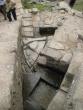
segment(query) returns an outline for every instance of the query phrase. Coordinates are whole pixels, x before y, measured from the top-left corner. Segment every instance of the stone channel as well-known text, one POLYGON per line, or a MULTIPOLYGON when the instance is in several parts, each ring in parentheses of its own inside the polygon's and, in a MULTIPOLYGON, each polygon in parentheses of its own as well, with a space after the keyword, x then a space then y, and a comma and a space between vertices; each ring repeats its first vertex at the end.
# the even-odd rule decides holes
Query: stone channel
MULTIPOLYGON (((66 98, 68 94, 69 89, 72 83, 74 76, 74 66, 78 68, 80 66, 77 66, 74 59, 77 54, 77 59, 80 54, 80 58, 82 57, 82 53, 80 53, 83 45, 82 39, 80 37, 82 32, 81 29, 83 26, 78 25, 82 23, 82 19, 72 14, 75 13, 75 12, 66 7, 68 11, 66 11, 61 7, 62 8, 53 12, 46 11, 42 12, 35 12, 35 10, 34 9, 32 13, 27 10, 25 10, 22 19, 21 33, 20 42, 19 44, 21 44, 20 46, 22 53, 21 57, 23 73, 23 102, 24 110, 64 110, 67 107, 68 109, 69 110, 70 105, 69 104, 71 99, 69 99, 68 103, 67 105, 66 102, 66 98), (78 23, 74 22, 78 20, 78 23), (80 33, 79 35, 79 31, 80 29, 80 33), (65 103, 66 105, 66 107, 65 108, 65 103), (70 24, 71 21, 71 26, 70 24)), ((78 65, 83 61, 81 60, 80 62, 80 59, 78 65)), ((63 4, 60 5, 63 6, 63 4)))
MULTIPOLYGON (((1 59, 2 63, 2 64, 4 68, 0 68, 2 74, 1 75, 1 80, 4 79, 3 74, 3 69, 4 71, 4 75, 9 77, 5 77, 5 82, 7 79, 7 86, 5 86, 6 83, 0 87, 4 87, 4 89, 1 89, 0 92, 1 97, 0 98, 0 110, 82 110, 83 108, 83 98, 80 96, 83 96, 83 85, 82 87, 83 79, 83 25, 83 15, 82 13, 77 11, 70 8, 67 3, 63 2, 59 2, 57 8, 56 8, 52 11, 40 11, 34 8, 32 10, 26 9, 23 10, 21 3, 22 2, 18 0, 18 7, 21 6, 17 11, 18 17, 19 18, 16 24, 12 23, 13 27, 11 27, 11 25, 7 23, 7 25, 9 25, 11 32, 8 32, 8 30, 7 26, 5 26, 8 33, 7 39, 9 39, 10 45, 8 45, 9 50, 6 49, 8 55, 11 53, 11 56, 13 55, 12 52, 16 54, 12 58, 15 60, 14 65, 12 59, 11 61, 11 65, 9 62, 11 57, 7 55, 6 64, 1 59), (8 72, 5 69, 5 65, 9 68, 8 72), (11 41, 15 40, 14 45, 11 41), (15 44, 15 48, 12 48, 11 43, 14 47, 15 44), (21 12, 19 16, 19 11, 23 11, 21 12), (10 74, 6 75, 6 73, 12 73, 10 74), (16 35, 16 38, 12 37, 16 35), (10 68, 12 65, 14 68, 10 68), (4 98, 4 93, 6 97, 4 98), (7 92, 2 92, 5 91, 7 92)), ((2 22, 0 26, 1 32, 6 33, 2 28, 1 28, 3 24, 2 22)), ((1 41, 5 41, 2 37, 1 41)), ((3 49, 0 48, 1 53, 3 49)))

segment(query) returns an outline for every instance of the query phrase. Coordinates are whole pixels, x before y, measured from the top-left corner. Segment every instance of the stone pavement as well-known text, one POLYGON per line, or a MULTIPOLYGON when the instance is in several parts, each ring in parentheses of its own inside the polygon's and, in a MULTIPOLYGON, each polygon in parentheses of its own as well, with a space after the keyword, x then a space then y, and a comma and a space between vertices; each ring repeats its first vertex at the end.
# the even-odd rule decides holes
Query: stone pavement
POLYGON ((15 69, 16 58, 17 42, 19 34, 20 20, 21 16, 23 9, 22 11, 22 6, 20 0, 16 0, 17 6, 17 15, 19 20, 18 21, 14 21, 10 23, 11 22, 5 21, 4 22, 3 17, 4 16, 0 15, 0 110, 21 110, 22 108, 22 106, 19 106, 19 104, 22 105, 22 99, 20 97, 21 94, 20 94, 16 97, 19 97, 17 101, 16 100, 15 98, 12 98, 12 96, 15 96, 17 91, 13 89, 15 88, 13 87, 14 83, 15 69), (18 14, 19 11, 19 16, 18 14), (18 104, 18 108, 17 106, 18 104))

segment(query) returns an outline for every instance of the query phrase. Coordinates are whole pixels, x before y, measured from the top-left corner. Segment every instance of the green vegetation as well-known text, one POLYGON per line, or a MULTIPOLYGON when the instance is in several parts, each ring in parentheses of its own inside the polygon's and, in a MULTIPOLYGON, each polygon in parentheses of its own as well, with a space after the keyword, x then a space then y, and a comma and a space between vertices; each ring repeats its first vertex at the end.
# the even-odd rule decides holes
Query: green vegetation
POLYGON ((77 0, 74 6, 74 9, 81 11, 83 11, 83 0, 77 0))
POLYGON ((43 3, 38 3, 32 2, 29 0, 22 0, 22 1, 24 8, 30 9, 33 8, 37 8, 41 11, 45 10, 46 9, 51 10, 52 9, 50 5, 46 3, 42 4, 43 3))

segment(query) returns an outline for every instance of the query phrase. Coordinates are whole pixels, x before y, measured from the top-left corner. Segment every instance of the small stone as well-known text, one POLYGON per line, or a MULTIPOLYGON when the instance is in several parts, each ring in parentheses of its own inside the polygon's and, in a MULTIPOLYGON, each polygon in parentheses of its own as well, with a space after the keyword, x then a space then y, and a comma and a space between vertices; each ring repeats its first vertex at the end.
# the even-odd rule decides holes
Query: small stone
POLYGON ((62 26, 64 24, 62 22, 58 22, 57 25, 58 26, 62 26))
POLYGON ((65 11, 64 10, 60 10, 61 15, 62 14, 65 14, 65 11))
POLYGON ((33 14, 37 14, 39 10, 36 8, 32 8, 32 12, 33 14))

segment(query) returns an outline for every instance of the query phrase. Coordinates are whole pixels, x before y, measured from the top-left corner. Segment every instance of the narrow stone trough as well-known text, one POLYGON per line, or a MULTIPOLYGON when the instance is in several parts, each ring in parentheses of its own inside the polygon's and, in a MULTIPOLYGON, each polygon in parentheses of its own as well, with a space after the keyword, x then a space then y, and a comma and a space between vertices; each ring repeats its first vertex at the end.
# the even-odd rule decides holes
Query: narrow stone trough
MULTIPOLYGON (((21 64, 23 75, 22 88, 23 98, 23 102, 24 110, 65 110, 65 106, 66 102, 66 96, 68 95, 68 91, 72 83, 73 79, 72 73, 74 73, 69 70, 73 70, 72 69, 75 64, 75 61, 73 66, 72 61, 72 59, 75 51, 80 48, 83 47, 82 41, 79 37, 75 30, 80 30, 76 28, 80 26, 79 25, 75 20, 79 21, 78 20, 78 16, 77 18, 76 15, 74 20, 74 16, 63 10, 57 10, 54 12, 43 12, 35 14, 27 12, 29 11, 27 10, 26 9, 22 18, 22 23, 20 40, 21 56, 21 64), (71 21, 71 25, 70 27, 70 23, 71 21), (71 30, 69 30, 70 28, 71 26, 71 30)), ((79 22, 81 23, 81 18, 79 22)))
POLYGON ((59 89, 62 81, 67 70, 68 66, 68 64, 64 64, 64 65, 60 63, 59 58, 61 58, 61 56, 54 50, 50 48, 48 48, 49 42, 50 44, 50 39, 53 38, 54 34, 57 29, 57 27, 48 25, 50 26, 37 27, 31 22, 32 18, 31 12, 26 14, 27 17, 23 17, 22 28, 22 35, 21 42, 24 44, 21 44, 23 53, 23 72, 23 83, 22 87, 23 91, 23 100, 24 110, 46 110, 48 107, 54 96, 55 96, 59 89), (32 34, 29 34, 31 29, 32 29, 31 33, 33 33, 33 37, 32 34), (28 25, 30 26, 27 26, 28 22, 31 23, 28 25), (24 30, 26 26, 26 32, 24 30), (25 37, 25 33, 28 33, 26 35, 25 37), (30 19, 30 22, 29 21, 30 19))
POLYGON ((62 72, 57 70, 53 70, 53 69, 40 66, 38 66, 36 72, 25 74, 23 76, 23 90, 24 110, 46 110, 49 104, 50 103, 57 92, 60 86, 62 81, 65 74, 65 73, 62 72), (41 109, 38 109, 39 108, 41 109))

